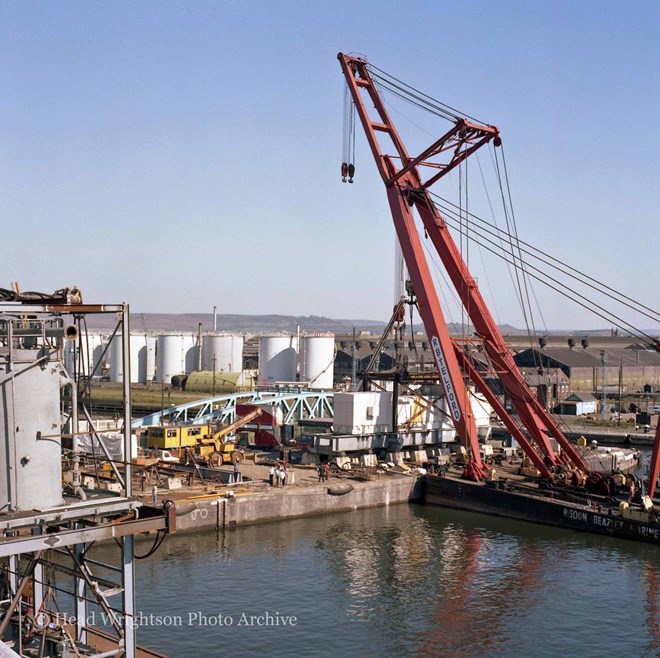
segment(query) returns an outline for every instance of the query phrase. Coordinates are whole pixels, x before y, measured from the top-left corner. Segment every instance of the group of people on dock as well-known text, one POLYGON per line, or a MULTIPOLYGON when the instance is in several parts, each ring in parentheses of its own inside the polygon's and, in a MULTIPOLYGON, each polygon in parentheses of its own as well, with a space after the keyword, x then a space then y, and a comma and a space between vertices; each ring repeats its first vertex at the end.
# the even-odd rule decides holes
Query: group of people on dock
POLYGON ((328 480, 330 476, 330 465, 327 463, 323 464, 320 464, 318 470, 318 481, 323 482, 328 480))
POLYGON ((284 487, 286 484, 288 473, 288 469, 286 463, 284 463, 278 466, 276 465, 270 467, 269 474, 269 482, 270 486, 279 487, 284 487))

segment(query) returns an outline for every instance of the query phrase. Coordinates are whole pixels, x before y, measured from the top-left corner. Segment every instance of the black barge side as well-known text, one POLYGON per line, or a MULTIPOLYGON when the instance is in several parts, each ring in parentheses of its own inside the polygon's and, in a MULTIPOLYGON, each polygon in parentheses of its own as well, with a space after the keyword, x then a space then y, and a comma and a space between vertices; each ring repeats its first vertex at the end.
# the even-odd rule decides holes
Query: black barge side
POLYGON ((660 521, 647 521, 627 518, 618 507, 600 504, 580 504, 547 495, 540 490, 526 492, 522 489, 503 482, 472 482, 450 475, 425 475, 425 503, 521 520, 656 544, 660 546, 660 521))

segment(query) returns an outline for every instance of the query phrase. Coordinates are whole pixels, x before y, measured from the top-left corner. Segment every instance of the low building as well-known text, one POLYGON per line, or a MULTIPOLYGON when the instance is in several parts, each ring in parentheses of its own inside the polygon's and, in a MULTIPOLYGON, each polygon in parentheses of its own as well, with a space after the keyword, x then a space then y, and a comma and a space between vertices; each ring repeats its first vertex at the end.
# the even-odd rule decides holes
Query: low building
POLYGON ((534 393, 535 397, 547 411, 555 410, 568 396, 570 391, 569 380, 566 374, 560 368, 538 369, 527 369, 523 368, 522 371, 529 389, 534 393))
POLYGON ((575 392, 567 397, 560 405, 560 414, 565 415, 582 415, 595 414, 597 409, 597 401, 595 397, 589 393, 575 392))
POLYGON ((642 391, 646 385, 654 391, 660 389, 660 353, 654 350, 642 349, 635 345, 624 348, 597 349, 573 347, 557 347, 527 348, 514 356, 517 365, 522 368, 540 368, 547 369, 558 368, 569 377, 571 391, 603 392, 614 394, 620 390, 624 393, 642 391), (601 351, 605 353, 605 368, 602 360, 601 351))

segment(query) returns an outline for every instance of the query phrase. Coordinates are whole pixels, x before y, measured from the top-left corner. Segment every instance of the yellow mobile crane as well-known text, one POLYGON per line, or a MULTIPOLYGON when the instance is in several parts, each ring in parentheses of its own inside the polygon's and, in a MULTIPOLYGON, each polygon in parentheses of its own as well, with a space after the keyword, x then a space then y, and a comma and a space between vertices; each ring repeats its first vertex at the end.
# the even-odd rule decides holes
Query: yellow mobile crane
POLYGON ((262 410, 257 408, 226 426, 220 429, 210 436, 206 435, 197 438, 195 444, 186 450, 193 453, 195 459, 203 459, 210 463, 210 465, 215 466, 230 462, 237 463, 241 461, 244 457, 244 453, 236 447, 234 442, 224 440, 225 437, 256 418, 262 413, 262 410))

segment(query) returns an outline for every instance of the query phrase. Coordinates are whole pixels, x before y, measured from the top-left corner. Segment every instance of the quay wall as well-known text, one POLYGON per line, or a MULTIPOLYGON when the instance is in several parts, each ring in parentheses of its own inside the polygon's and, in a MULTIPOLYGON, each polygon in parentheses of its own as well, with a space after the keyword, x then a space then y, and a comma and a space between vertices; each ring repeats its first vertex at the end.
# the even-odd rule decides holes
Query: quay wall
POLYGON ((347 493, 336 495, 329 493, 333 486, 316 486, 284 488, 252 493, 237 493, 233 496, 220 495, 216 497, 190 498, 175 501, 176 515, 176 532, 213 528, 228 528, 244 525, 276 521, 284 519, 334 513, 387 505, 423 499, 423 476, 383 476, 378 481, 366 482, 351 482, 353 489, 347 493))

